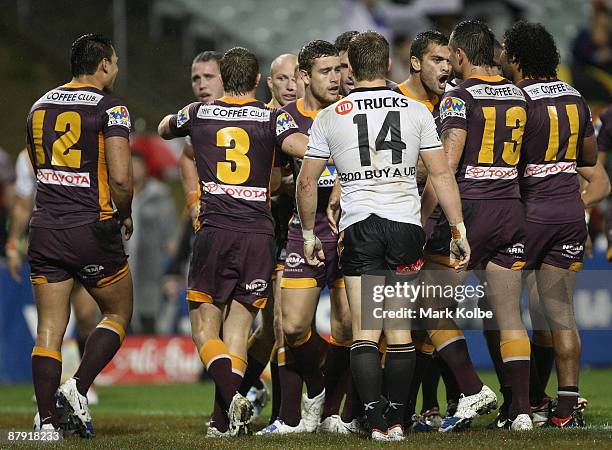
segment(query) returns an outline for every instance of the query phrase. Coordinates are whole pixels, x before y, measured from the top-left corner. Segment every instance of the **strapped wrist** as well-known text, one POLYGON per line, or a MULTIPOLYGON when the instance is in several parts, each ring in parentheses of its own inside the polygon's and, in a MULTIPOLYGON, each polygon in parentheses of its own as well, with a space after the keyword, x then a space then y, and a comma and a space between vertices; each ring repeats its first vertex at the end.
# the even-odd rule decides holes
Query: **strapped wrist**
POLYGON ((463 221, 462 221, 458 223, 450 226, 452 238, 456 240, 466 237, 466 229, 463 221))
POLYGON ((313 230, 308 230, 302 229, 303 238, 304 242, 311 242, 315 240, 317 238, 316 237, 313 230))

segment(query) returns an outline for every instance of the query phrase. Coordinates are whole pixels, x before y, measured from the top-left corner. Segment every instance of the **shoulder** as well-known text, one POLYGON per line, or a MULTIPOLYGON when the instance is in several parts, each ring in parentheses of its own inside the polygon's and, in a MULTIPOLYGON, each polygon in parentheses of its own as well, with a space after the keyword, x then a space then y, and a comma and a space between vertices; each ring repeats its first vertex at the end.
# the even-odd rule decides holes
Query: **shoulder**
POLYGON ((457 87, 444 94, 439 104, 439 109, 440 119, 443 120, 448 117, 455 117, 466 118, 466 111, 468 102, 471 98, 465 89, 457 87))

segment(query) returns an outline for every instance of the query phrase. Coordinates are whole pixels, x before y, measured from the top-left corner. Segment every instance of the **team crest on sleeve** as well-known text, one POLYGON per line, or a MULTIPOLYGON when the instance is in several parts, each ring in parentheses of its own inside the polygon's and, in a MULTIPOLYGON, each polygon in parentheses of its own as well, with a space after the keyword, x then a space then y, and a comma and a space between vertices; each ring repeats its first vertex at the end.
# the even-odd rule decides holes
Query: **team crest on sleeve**
POLYGON ((440 119, 443 120, 447 117, 459 117, 465 119, 466 117, 466 107, 465 102, 461 98, 455 97, 446 97, 442 102, 440 106, 440 119))
POLYGON ((131 125, 129 113, 125 106, 116 106, 105 111, 108 113, 108 121, 107 126, 113 126, 118 125, 123 126, 129 129, 131 125))
POLYGON ((190 118, 189 113, 189 105, 187 105, 178 112, 177 117, 177 128, 181 127, 188 122, 190 118))
POLYGON ((278 136, 292 128, 298 128, 298 127, 294 120, 292 116, 286 112, 283 112, 277 116, 276 123, 276 135, 278 136))

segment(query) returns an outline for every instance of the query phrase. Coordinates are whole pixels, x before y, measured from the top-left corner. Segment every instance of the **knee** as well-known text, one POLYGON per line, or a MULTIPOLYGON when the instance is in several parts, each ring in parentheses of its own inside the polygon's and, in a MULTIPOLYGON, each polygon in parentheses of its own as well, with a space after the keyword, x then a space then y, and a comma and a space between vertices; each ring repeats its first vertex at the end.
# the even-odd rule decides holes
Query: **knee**
POLYGON ((340 319, 332 318, 331 323, 331 333, 334 338, 338 341, 344 341, 352 339, 352 323, 349 317, 341 317, 340 319))
POLYGON ((64 333, 62 331, 58 330, 53 327, 41 327, 39 326, 35 343, 36 347, 41 347, 49 350, 56 351, 61 351, 64 333))
POLYGON ((287 320, 283 320, 283 332, 286 339, 289 344, 290 345, 298 341, 306 336, 310 328, 310 324, 299 323, 298 321, 287 320))

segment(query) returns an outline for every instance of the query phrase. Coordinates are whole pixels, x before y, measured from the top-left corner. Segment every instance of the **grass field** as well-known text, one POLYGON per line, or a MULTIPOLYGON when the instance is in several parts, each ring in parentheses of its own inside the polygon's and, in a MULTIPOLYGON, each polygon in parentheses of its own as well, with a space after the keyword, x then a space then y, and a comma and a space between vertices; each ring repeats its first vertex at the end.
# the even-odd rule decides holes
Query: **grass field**
MULTIPOLYGON (((60 444, 48 444, 43 447, 110 449, 174 449, 193 448, 214 449, 263 448, 288 449, 412 448, 462 449, 469 448, 538 449, 542 448, 573 449, 612 448, 612 370, 584 370, 581 381, 581 394, 590 401, 585 414, 589 428, 577 430, 558 430, 540 429, 530 433, 484 430, 483 426, 492 419, 493 415, 478 419, 470 432, 453 434, 431 433, 409 435, 403 443, 375 443, 353 436, 344 436, 315 434, 293 435, 289 437, 242 437, 234 440, 204 439, 205 423, 210 413, 214 386, 210 383, 187 385, 98 387, 101 404, 92 408, 97 437, 90 441, 70 437, 60 444)), ((30 428, 36 408, 31 400, 33 388, 29 385, 0 386, 0 430, 30 428)), ((483 379, 492 387, 496 387, 493 372, 483 372, 483 379)), ((42 448, 41 444, 22 444, 13 444, 10 448, 42 448)), ((263 427, 265 419, 258 419, 257 426, 263 427)), ((555 386, 549 385, 548 394, 554 393, 555 386)), ((9 448, 6 442, 0 442, 0 448, 9 448)), ((264 412, 264 416, 269 415, 269 406, 264 412)), ((441 391, 439 398, 443 402, 444 396, 441 391)))

